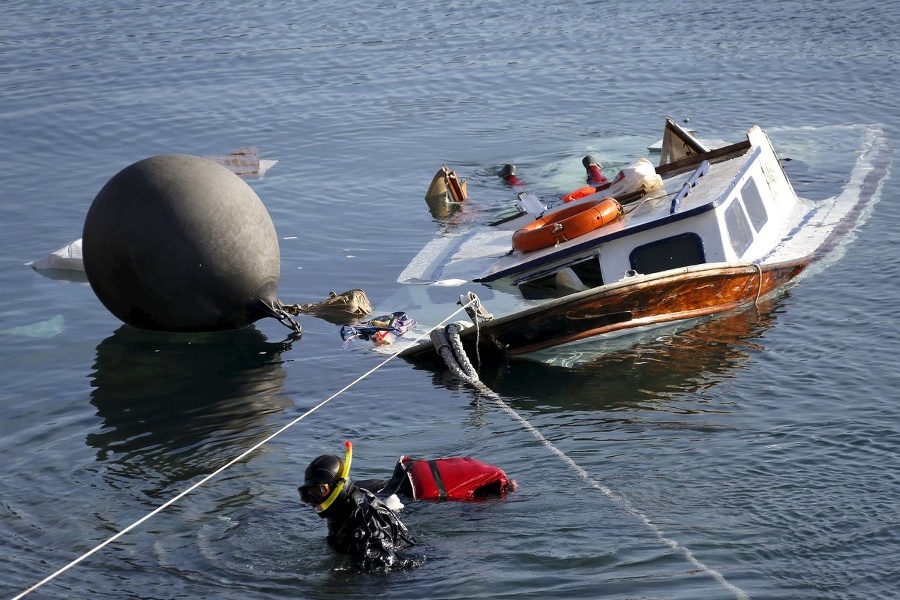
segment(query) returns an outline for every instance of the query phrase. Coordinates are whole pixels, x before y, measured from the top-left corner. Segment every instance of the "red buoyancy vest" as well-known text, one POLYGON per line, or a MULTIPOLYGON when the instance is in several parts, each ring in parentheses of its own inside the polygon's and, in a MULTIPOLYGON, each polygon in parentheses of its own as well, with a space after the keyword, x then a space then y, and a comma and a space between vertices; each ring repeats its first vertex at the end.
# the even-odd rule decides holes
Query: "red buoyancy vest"
POLYGON ((526 184, 515 175, 511 174, 503 178, 504 181, 507 185, 515 187, 524 187, 526 184))
POLYGON ((452 458, 445 458, 434 460, 416 460, 402 455, 400 461, 404 466, 411 484, 414 499, 435 499, 468 500, 488 494, 503 495, 509 488, 509 482, 504 471, 499 468, 468 457, 452 458))
POLYGON ((588 174, 587 181, 588 183, 596 185, 598 184, 607 183, 607 178, 602 174, 601 167, 596 164, 590 164, 587 169, 588 174))

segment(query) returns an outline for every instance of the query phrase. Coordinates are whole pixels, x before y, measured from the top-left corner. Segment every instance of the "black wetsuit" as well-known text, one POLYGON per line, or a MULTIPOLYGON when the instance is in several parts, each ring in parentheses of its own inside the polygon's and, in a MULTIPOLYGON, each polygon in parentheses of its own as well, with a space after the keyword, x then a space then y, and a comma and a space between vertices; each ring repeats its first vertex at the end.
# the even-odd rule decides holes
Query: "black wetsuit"
POLYGON ((351 555, 357 567, 367 571, 387 570, 394 568, 410 566, 412 561, 398 556, 397 551, 416 544, 415 540, 396 514, 370 492, 351 483, 348 489, 322 514, 328 521, 328 543, 335 551, 351 555))

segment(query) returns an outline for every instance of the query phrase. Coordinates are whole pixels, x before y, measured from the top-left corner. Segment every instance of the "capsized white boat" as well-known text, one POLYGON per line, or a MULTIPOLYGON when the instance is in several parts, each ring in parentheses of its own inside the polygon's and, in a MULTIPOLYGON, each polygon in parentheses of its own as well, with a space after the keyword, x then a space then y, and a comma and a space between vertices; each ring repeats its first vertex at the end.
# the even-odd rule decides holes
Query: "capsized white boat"
MULTIPOLYGON (((484 304, 496 317, 464 330, 460 336, 468 352, 477 348, 481 359, 536 354, 665 324, 682 323, 750 306, 785 289, 815 260, 827 256, 857 223, 864 208, 872 203, 889 171, 892 154, 881 129, 867 128, 850 180, 828 199, 812 201, 797 196, 767 135, 755 125, 741 142, 708 149, 674 121, 667 119, 660 162, 655 168, 644 159, 624 170, 616 180, 571 203, 548 209, 536 197, 519 193, 516 213, 500 221, 459 232, 444 232, 424 247, 399 276, 398 282, 428 292, 419 294, 421 311, 445 289, 457 289, 465 282, 480 295, 493 296, 484 304)), ((427 341, 401 350, 402 357, 417 358, 435 355, 435 347, 427 341)))

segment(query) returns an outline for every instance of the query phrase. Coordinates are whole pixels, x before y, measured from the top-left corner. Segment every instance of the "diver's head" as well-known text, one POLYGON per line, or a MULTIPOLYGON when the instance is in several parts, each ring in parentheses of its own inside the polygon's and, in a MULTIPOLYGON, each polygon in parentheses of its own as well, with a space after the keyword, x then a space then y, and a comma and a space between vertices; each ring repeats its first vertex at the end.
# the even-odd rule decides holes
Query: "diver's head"
POLYGON ((352 484, 349 477, 349 471, 352 458, 352 445, 345 441, 346 453, 344 460, 332 455, 322 455, 313 460, 305 470, 304 482, 298 489, 302 502, 312 505, 320 517, 326 518, 325 512, 336 500, 345 496, 352 484))
POLYGON ((587 155, 582 159, 582 163, 586 170, 593 165, 598 165, 599 167, 599 163, 592 155, 587 155))
POLYGON ((505 179, 511 176, 515 176, 517 172, 515 165, 511 164, 505 164, 502 168, 498 175, 502 178, 505 179))

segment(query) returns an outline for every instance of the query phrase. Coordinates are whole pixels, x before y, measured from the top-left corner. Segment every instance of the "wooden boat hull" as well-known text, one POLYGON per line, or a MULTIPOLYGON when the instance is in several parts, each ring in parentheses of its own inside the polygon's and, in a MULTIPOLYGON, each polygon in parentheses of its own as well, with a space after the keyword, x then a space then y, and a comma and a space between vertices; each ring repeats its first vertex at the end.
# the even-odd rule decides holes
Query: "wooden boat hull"
MULTIPOLYGON (((808 265, 811 257, 764 265, 705 264, 615 283, 577 293, 481 324, 478 332, 473 326, 462 332, 461 339, 468 354, 474 357, 476 338, 481 359, 488 362, 531 353, 625 330, 708 316, 750 305, 784 287, 799 276, 808 265)), ((427 359, 437 357, 431 344, 424 343, 403 350, 401 356, 413 359, 427 359)))

